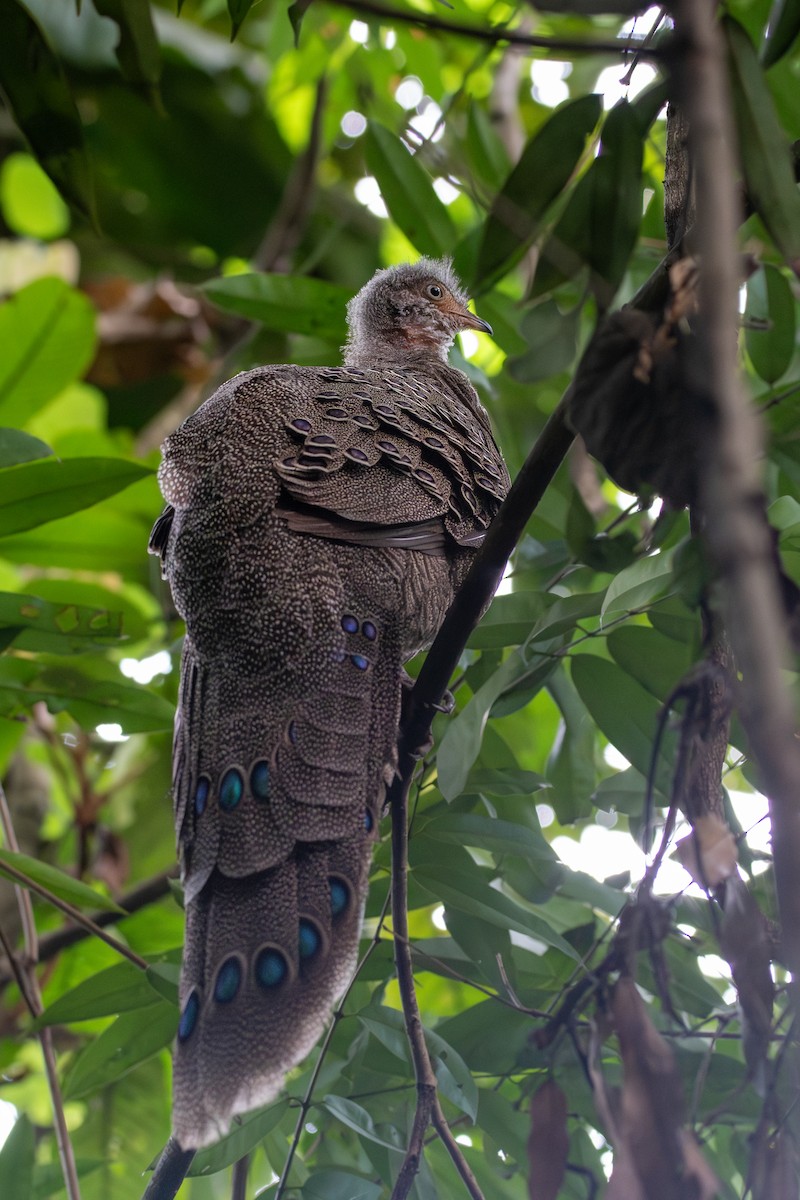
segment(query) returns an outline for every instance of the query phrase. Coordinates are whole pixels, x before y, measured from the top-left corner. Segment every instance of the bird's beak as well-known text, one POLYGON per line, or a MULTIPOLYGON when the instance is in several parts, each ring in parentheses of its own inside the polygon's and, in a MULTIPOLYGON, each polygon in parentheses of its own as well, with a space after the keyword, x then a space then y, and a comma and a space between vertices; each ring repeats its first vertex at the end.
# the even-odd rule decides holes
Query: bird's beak
POLYGON ((452 299, 450 303, 440 306, 445 311, 459 319, 462 328, 474 329, 492 335, 493 331, 489 323, 483 320, 471 312, 463 305, 452 299))

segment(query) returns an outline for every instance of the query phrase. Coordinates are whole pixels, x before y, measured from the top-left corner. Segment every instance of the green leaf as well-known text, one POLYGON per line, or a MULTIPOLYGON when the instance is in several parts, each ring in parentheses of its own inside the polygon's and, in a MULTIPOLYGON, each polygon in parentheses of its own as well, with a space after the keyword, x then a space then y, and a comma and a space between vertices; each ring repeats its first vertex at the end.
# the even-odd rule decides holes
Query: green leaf
POLYGON ((609 586, 602 604, 601 615, 604 621, 616 613, 630 612, 645 608, 655 600, 673 591, 672 564, 675 550, 671 549, 640 558, 617 574, 609 586))
POLYGON ((688 645, 679 643, 654 629, 643 626, 628 625, 612 630, 608 637, 607 646, 615 662, 640 683, 657 699, 663 702, 686 673, 692 663, 688 645))
POLYGON ((379 1145, 395 1151, 399 1148, 382 1137, 376 1130, 372 1118, 366 1110, 354 1102, 343 1097, 332 1095, 326 1095, 321 1102, 323 1107, 344 1124, 360 1135, 379 1145))
POLYGON ((636 242, 642 215, 642 182, 643 134, 637 113, 627 100, 622 100, 608 114, 602 130, 600 153, 590 169, 593 191, 592 195, 589 264, 602 282, 600 301, 607 307, 623 279, 631 253, 636 242))
POLYGON ((481 105, 470 100, 467 119, 467 146, 471 167, 479 178, 493 189, 497 187, 497 180, 507 174, 510 166, 506 148, 494 129, 490 117, 481 105))
POLYGON ((28 284, 0 307, 0 343, 4 348, 0 363, 0 425, 18 425, 23 423, 71 383, 80 378, 92 359, 95 349, 95 310, 86 296, 72 289, 63 280, 47 277, 28 284))
POLYGON ((62 461, 46 460, 0 469, 0 536, 27 530, 77 511, 88 508, 152 473, 151 469, 139 464, 116 458, 73 458, 62 461))
POLYGON ((434 897, 446 905, 451 905, 467 914, 472 914, 493 925, 526 934, 560 950, 573 959, 577 958, 576 952, 549 924, 504 893, 488 885, 473 863, 471 868, 453 866, 449 860, 438 863, 424 862, 414 865, 413 874, 414 880, 434 897))
POLYGON ((22 1112, 17 1118, 4 1144, 0 1150, 0 1195, 6 1200, 28 1200, 32 1192, 35 1157, 35 1139, 33 1127, 28 1117, 22 1112))
MULTIPOLYGON (((592 655, 576 653, 572 659, 572 680, 589 712, 603 734, 646 779, 649 769, 660 705, 643 687, 616 664, 592 655)), ((657 774, 657 784, 663 793, 670 794, 671 773, 674 766, 675 732, 668 729, 663 736, 657 774)))
POLYGON ((738 131, 740 151, 748 197, 791 269, 800 275, 800 196, 795 178, 788 141, 776 113, 773 101, 754 47, 743 27, 729 16, 723 16, 721 24, 727 41, 734 114, 738 131))
POLYGON ((447 812, 425 823, 424 835, 440 842, 483 849, 498 855, 509 853, 532 859, 554 860, 556 855, 543 836, 527 826, 474 813, 447 812))
MULTIPOLYGON (((31 1193, 25 1195, 24 1200, 49 1200, 50 1197, 63 1195, 65 1191, 63 1171, 60 1162, 38 1164, 35 1168, 33 1186, 31 1193)), ((80 1180, 107 1166, 107 1162, 101 1159, 76 1158, 76 1170, 80 1180)))
POLYGON ((795 348, 796 324, 795 302, 790 285, 779 269, 769 264, 764 264, 748 282, 745 316, 748 320, 762 322, 767 327, 762 329, 747 327, 745 331, 745 341, 748 353, 757 373, 765 382, 772 384, 786 372, 792 360, 795 348))
MULTIPOLYGON (((423 1027, 426 1044, 432 1059, 439 1086, 443 1094, 474 1121, 477 1112, 478 1092, 470 1071, 457 1051, 435 1031, 423 1027)), ((359 1022, 396 1057, 405 1064, 409 1064, 409 1052, 403 1017, 399 1011, 374 1002, 359 1012, 359 1022)))
POLYGON ((0 431, 0 467, 7 467, 52 456, 54 451, 38 438, 17 429, 2 427, 0 431))
POLYGON ((342 342, 346 335, 346 308, 352 294, 351 290, 309 277, 262 274, 242 274, 219 278, 206 283, 203 289, 210 299, 222 309, 256 320, 271 330, 318 336, 342 342))
MULTIPOLYGON (((131 962, 124 961, 93 975, 65 993, 48 1006, 35 1023, 35 1027, 84 1021, 118 1014, 122 1012, 153 1005, 158 997, 150 978, 150 972, 143 971, 131 962)), ((171 957, 176 965, 180 960, 180 952, 176 951, 171 957)))
POLYGON ((85 646, 87 641, 101 639, 106 642, 118 640, 122 635, 122 614, 102 609, 94 609, 68 603, 62 604, 50 603, 32 595, 0 592, 0 628, 15 628, 34 632, 29 636, 24 649, 51 649, 51 638, 73 640, 85 646), (42 633, 45 637, 38 643, 36 635, 42 633))
POLYGON ((486 222, 478 254, 477 277, 482 289, 487 288, 514 265, 537 234, 547 210, 567 184, 584 152, 587 138, 595 127, 602 111, 600 95, 587 95, 563 104, 536 133, 527 144, 519 160, 495 199, 486 222))
POLYGON ((506 688, 510 686, 526 668, 520 651, 514 651, 479 689, 460 713, 449 723, 436 757, 439 787, 446 799, 453 800, 463 791, 471 766, 479 755, 483 730, 493 704, 506 688))
POLYGON ((383 1190, 380 1185, 352 1174, 339 1170, 329 1169, 316 1172, 309 1178, 301 1190, 302 1200, 379 1200, 383 1190))
POLYGON ((623 99, 607 115, 602 131, 600 152, 584 176, 579 180, 559 221, 542 248, 540 264, 531 290, 531 297, 542 295, 560 283, 575 277, 584 265, 591 267, 594 287, 601 307, 607 308, 622 280, 638 234, 642 211, 642 189, 643 123, 632 105, 623 99))
POLYGON ((384 201, 394 222, 421 253, 437 257, 451 252, 456 240, 455 229, 446 207, 435 192, 431 178, 398 137, 377 122, 370 122, 365 135, 365 153, 368 167, 377 180, 384 201))
POLYGON ((495 596, 488 611, 470 637, 468 644, 471 649, 500 649, 524 642, 547 606, 550 598, 546 593, 531 591, 519 591, 495 596))
POLYGON ((114 50, 126 82, 142 87, 152 99, 157 99, 157 87, 161 72, 161 55, 151 5, 141 0, 93 0, 95 9, 102 15, 111 18, 119 28, 119 42, 114 50))
POLYGON ((590 818, 592 807, 591 798, 595 780, 595 729, 569 678, 563 670, 553 673, 548 688, 562 715, 562 725, 555 739, 548 763, 547 776, 551 789, 548 794, 548 801, 552 806, 560 823, 566 825, 582 818, 590 818))
POLYGON ((179 1013, 175 1006, 164 1001, 160 1001, 122 1014, 81 1052, 68 1075, 64 1087, 64 1098, 68 1100, 78 1099, 98 1091, 117 1081, 139 1064, 168 1045, 176 1035, 179 1013))
POLYGON ((761 59, 763 65, 766 69, 779 61, 791 47, 800 32, 800 0, 778 0, 770 20, 769 34, 762 48, 761 59))
POLYGON ((542 381, 569 368, 576 356, 582 307, 578 306, 563 314, 554 300, 546 300, 527 312, 522 321, 522 332, 528 344, 528 349, 523 355, 509 360, 508 369, 512 377, 519 382, 530 383, 542 381))
POLYGON ((103 660, 90 661, 85 659, 79 663, 42 657, 37 661, 7 657, 0 660, 0 711, 12 712, 31 707, 36 702, 43 701, 53 713, 67 710, 86 730, 93 730, 98 724, 119 723, 125 732, 132 733, 171 728, 174 716, 174 706, 161 696, 141 686, 117 682, 118 673, 114 665, 103 660))
POLYGON ((228 11, 231 19, 231 41, 235 40, 243 22, 255 0, 227 0, 228 11))
MULTIPOLYGON (((94 223, 94 197, 89 160, 84 142, 83 127, 62 66, 37 24, 19 0, 0 0, 0 88, 11 116, 26 139, 41 165, 65 197, 72 202, 94 223)), ((7 353, 9 345, 5 337, 0 337, 7 353)))
POLYGON ((81 908, 99 909, 119 913, 125 913, 115 902, 54 867, 23 854, 0 848, 0 875, 5 875, 9 878, 14 878, 4 867, 9 866, 22 873, 28 880, 76 907, 81 908))
POLYGON ((289 1109, 289 1100, 285 1098, 238 1119, 229 1134, 213 1145, 201 1150, 196 1155, 187 1174, 191 1177, 211 1175, 217 1173, 252 1151, 281 1121, 289 1109))

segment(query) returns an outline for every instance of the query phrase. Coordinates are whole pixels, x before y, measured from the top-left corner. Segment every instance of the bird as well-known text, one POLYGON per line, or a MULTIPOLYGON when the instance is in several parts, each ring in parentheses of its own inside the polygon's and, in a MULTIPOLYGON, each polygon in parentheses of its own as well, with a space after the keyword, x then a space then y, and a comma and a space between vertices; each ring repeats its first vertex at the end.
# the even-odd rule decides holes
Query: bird
POLYGON ((406 661, 431 643, 510 484, 487 414, 466 374, 448 364, 448 353, 459 330, 492 331, 470 308, 449 260, 424 259, 378 271, 347 305, 348 333, 341 366, 264 365, 229 379, 165 441, 158 479, 167 505, 152 530, 149 549, 157 555, 186 628, 174 731, 172 793, 187 920, 173 1076, 173 1134, 183 1150, 205 1147, 225 1135, 234 1117, 270 1101, 317 1042, 355 969, 372 853, 388 785, 393 777, 406 661))

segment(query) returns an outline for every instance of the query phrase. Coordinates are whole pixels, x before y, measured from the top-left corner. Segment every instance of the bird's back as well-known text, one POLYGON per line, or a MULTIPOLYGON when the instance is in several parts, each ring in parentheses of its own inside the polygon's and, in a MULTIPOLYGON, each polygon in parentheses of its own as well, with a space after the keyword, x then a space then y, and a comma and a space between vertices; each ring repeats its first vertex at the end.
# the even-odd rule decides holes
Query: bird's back
POLYGON ((166 441, 160 479, 168 506, 152 536, 187 628, 174 747, 174 801, 187 907, 187 931, 175 1076, 174 1126, 182 1146, 206 1145, 226 1130, 231 1116, 275 1096, 287 1071, 311 1049, 355 965, 371 852, 394 760, 403 662, 432 639, 509 482, 485 415, 466 377, 441 362, 386 368, 272 366, 242 374, 226 384, 166 441))

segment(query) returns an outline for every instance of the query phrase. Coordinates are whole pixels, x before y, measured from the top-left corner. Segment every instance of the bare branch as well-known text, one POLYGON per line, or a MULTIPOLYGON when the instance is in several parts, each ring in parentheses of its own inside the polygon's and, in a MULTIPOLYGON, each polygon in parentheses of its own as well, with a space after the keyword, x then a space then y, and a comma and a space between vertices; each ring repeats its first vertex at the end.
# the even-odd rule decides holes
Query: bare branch
POLYGON ((644 45, 644 39, 618 39, 610 41, 547 37, 498 26, 477 26, 448 21, 431 14, 395 9, 376 0, 325 0, 330 5, 345 8, 350 11, 377 17, 392 23, 409 23, 428 29, 496 44, 503 43, 571 54, 611 54, 618 56, 630 51, 640 52, 643 57, 655 60, 665 58, 663 48, 644 45))

